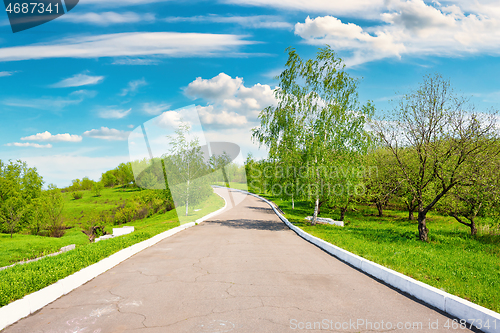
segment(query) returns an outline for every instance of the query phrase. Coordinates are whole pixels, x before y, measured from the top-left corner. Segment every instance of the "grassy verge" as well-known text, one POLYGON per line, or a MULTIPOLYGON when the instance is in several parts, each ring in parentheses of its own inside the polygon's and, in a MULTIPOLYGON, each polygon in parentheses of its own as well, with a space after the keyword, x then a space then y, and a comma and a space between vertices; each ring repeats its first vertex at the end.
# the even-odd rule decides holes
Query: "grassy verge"
MULTIPOLYGON (((243 190, 247 191, 248 189, 247 187, 247 183, 230 182, 230 187, 236 189, 243 190)), ((216 185, 226 187, 226 183, 222 182, 218 182, 214 184, 216 185)))
MULTIPOLYGON (((500 313, 500 237, 489 235, 470 236, 468 228, 457 223, 453 219, 435 214, 429 214, 428 225, 430 232, 430 241, 427 243, 417 240, 417 221, 408 221, 406 212, 386 210, 384 217, 377 217, 375 209, 367 206, 359 206, 356 212, 351 212, 346 218, 344 227, 325 225, 310 226, 304 218, 311 215, 313 210, 312 204, 301 202, 295 202, 295 209, 291 209, 291 203, 271 196, 264 196, 276 203, 284 212, 288 220, 305 231, 315 236, 353 253, 430 285, 500 313)), ((338 214, 323 207, 320 217, 329 217, 338 220, 338 214)))
MULTIPOLYGON (((42 259, 38 261, 16 266, 0 271, 0 307, 52 284, 59 280, 103 259, 122 249, 152 237, 162 232, 180 225, 176 210, 172 210, 164 214, 158 214, 146 219, 134 221, 128 224, 135 226, 135 233, 95 243, 89 244, 86 236, 75 228, 59 239, 24 235, 19 235, 11 241, 10 251, 33 251, 22 248, 31 246, 30 240, 40 238, 40 245, 44 242, 53 242, 49 245, 57 249, 70 241, 77 245, 76 249, 56 256, 42 259), (74 230, 76 234, 72 234, 74 230)), ((214 193, 208 200, 191 208, 188 216, 181 218, 182 223, 193 221, 224 206, 224 200, 214 193)), ((6 257, 10 252, 5 249, 4 253, 6 257)))
POLYGON ((224 201, 221 197, 214 193, 213 192, 205 202, 189 207, 188 214, 189 215, 185 216, 185 207, 183 206, 176 208, 177 214, 179 218, 180 223, 183 224, 190 222, 193 222, 202 217, 223 207, 224 207, 224 201))
POLYGON ((22 265, 17 265, 13 267, 0 271, 0 306, 3 306, 22 297, 52 284, 63 278, 68 276, 88 266, 97 262, 122 249, 144 240, 151 238, 155 235, 179 225, 175 215, 175 210, 166 214, 155 216, 148 219, 144 219, 141 224, 135 223, 136 231, 131 234, 107 240, 78 247, 74 250, 52 257, 45 258, 41 260, 22 265), (170 215, 171 221, 165 221, 166 215, 170 215))
MULTIPOLYGON (((81 226, 86 220, 88 214, 97 212, 108 211, 121 204, 141 190, 138 189, 129 189, 117 187, 103 189, 101 193, 102 197, 95 197, 91 191, 82 191, 84 198, 77 200, 73 199, 71 191, 63 194, 65 204, 62 212, 64 224, 69 228, 62 238, 29 235, 27 231, 24 233, 14 234, 12 238, 7 234, 0 234, 0 267, 8 266, 14 263, 40 257, 52 253, 58 252, 61 247, 72 244, 79 246, 88 244, 88 237, 81 232, 81 226)), ((106 232, 111 233, 113 227, 118 227, 120 226, 107 225, 106 232)), ((141 221, 135 221, 129 225, 141 225, 141 221)), ((158 217, 169 219, 169 214, 165 217, 158 217)))

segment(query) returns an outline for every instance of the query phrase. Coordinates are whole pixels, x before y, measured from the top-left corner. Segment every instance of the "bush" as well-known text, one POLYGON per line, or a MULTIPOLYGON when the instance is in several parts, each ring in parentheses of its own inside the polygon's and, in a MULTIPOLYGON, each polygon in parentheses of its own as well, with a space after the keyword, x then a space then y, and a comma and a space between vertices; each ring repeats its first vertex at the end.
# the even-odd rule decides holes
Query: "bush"
POLYGON ((73 192, 72 195, 74 199, 75 200, 82 199, 83 197, 83 192, 73 192))

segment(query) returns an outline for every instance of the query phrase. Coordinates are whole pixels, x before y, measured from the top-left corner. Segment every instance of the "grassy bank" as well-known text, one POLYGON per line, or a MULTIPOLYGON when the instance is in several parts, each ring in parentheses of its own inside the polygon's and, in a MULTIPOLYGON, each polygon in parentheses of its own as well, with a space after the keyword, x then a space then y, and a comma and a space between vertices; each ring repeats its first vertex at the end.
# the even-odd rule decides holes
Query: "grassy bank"
POLYGON ((165 216, 158 216, 143 220, 142 225, 136 224, 136 231, 131 234, 107 240, 78 247, 74 250, 52 257, 45 258, 41 260, 22 265, 17 265, 13 267, 0 271, 0 306, 3 306, 26 295, 39 290, 90 265, 95 263, 122 249, 144 240, 151 238, 155 235, 179 225, 173 210, 170 221, 164 221, 165 216))
MULTIPOLYGON (((435 287, 500 313, 500 236, 484 234, 477 236, 470 236, 468 228, 457 223, 451 218, 429 213, 428 223, 430 239, 428 243, 418 241, 417 222, 407 220, 407 212, 386 210, 384 217, 376 217, 376 209, 366 206, 359 206, 356 212, 350 212, 346 218, 344 227, 325 225, 310 226, 304 218, 313 214, 313 205, 305 202, 296 202, 293 210, 290 203, 271 196, 265 196, 277 204, 284 212, 288 220, 305 231, 315 236, 360 256, 435 287)), ((322 207, 320 216, 338 219, 338 213, 322 207)))
MULTIPOLYGON (((76 249, 56 256, 42 259, 38 261, 16 266, 0 271, 0 306, 5 305, 26 295, 41 289, 94 263, 122 249, 152 237, 164 231, 180 225, 177 211, 184 212, 184 208, 180 207, 163 214, 157 214, 145 219, 133 221, 127 224, 135 226, 135 231, 131 234, 95 243, 89 243, 88 239, 79 229, 78 222, 60 238, 54 238, 16 234, 11 240, 9 235, 0 235, 0 261, 6 265, 19 258, 25 259, 53 252, 57 252, 60 247, 70 244, 77 244, 76 249)), ((191 206, 187 216, 180 217, 181 223, 192 222, 224 206, 224 200, 214 193, 207 200, 197 205, 191 206)), ((76 207, 81 210, 83 215, 94 209, 99 209, 98 205, 107 205, 112 201, 108 195, 107 199, 104 194, 103 197, 82 202, 78 200, 70 201, 65 209, 74 212, 76 207)), ((117 190, 108 191, 113 195, 117 195, 117 190)), ((108 231, 112 232, 112 225, 106 227, 108 231)), ((123 200, 118 197, 113 200, 123 200)))

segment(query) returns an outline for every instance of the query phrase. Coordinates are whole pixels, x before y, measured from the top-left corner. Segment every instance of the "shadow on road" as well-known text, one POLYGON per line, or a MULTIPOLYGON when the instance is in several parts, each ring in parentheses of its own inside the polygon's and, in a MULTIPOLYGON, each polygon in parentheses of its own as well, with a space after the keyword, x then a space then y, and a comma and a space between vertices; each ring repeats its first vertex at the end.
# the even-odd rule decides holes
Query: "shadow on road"
POLYGON ((216 224, 222 226, 239 229, 256 230, 277 231, 290 230, 284 223, 280 222, 272 221, 268 220, 242 219, 228 219, 223 221, 219 220, 215 220, 204 222, 211 225, 216 224))

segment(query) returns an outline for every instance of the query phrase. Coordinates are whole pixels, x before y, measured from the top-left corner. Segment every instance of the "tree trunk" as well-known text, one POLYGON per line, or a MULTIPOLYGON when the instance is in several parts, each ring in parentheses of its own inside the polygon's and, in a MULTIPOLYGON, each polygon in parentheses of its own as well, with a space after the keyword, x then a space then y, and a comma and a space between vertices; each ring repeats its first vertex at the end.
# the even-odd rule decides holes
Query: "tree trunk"
POLYGON ((471 235, 476 235, 477 233, 477 229, 474 219, 474 217, 471 217, 470 222, 471 220, 470 227, 471 231, 471 235))
POLYGON ((313 217, 311 221, 311 225, 316 225, 317 219, 319 208, 319 198, 317 198, 315 202, 315 207, 313 217))
POLYGON ((421 241, 428 241, 428 229, 426 226, 426 213, 419 211, 418 216, 418 225, 419 237, 421 241))
POLYGON ((383 215, 383 206, 381 202, 378 201, 377 200, 376 205, 378 212, 378 217, 382 217, 383 215))
POLYGON ((292 209, 294 209, 294 199, 292 194, 292 209))
POLYGON ((414 213, 417 206, 415 202, 416 200, 415 196, 414 195, 411 201, 409 201, 405 200, 407 207, 409 215, 409 220, 412 221, 414 220, 414 213))
POLYGON ((340 221, 344 221, 345 215, 345 214, 347 211, 348 207, 346 206, 347 207, 343 207, 341 208, 340 221))

